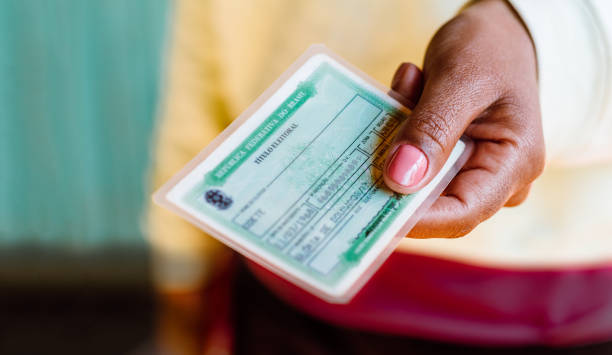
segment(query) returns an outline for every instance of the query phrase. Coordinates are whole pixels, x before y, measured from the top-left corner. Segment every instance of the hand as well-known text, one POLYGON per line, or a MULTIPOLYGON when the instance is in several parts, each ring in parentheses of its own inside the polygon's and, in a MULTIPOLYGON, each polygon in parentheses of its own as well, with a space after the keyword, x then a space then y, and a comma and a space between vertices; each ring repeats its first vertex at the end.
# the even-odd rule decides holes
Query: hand
POLYGON ((414 64, 404 63, 398 68, 391 87, 413 111, 412 115, 405 121, 397 134, 386 163, 384 178, 386 183, 392 190, 402 193, 412 193, 426 185, 440 170, 459 138, 464 134, 474 139, 475 148, 469 160, 439 198, 410 233, 409 237, 462 237, 502 207, 520 204, 527 196, 531 183, 543 170, 545 153, 540 116, 535 52, 529 35, 512 8, 501 0, 478 1, 443 26, 432 39, 426 54, 422 74, 414 64))

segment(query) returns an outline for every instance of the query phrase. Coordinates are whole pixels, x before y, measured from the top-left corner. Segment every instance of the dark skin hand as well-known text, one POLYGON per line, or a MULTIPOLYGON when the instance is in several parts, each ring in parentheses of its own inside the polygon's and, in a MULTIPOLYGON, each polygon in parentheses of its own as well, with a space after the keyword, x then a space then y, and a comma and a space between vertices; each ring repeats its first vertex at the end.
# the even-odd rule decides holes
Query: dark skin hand
POLYGON ((404 63, 398 68, 391 87, 403 103, 414 109, 412 115, 403 123, 387 158, 384 180, 392 190, 402 193, 412 193, 425 186, 440 170, 459 138, 464 134, 475 141, 474 150, 469 160, 408 236, 416 238, 463 236, 504 206, 515 206, 524 201, 535 178, 539 176, 544 167, 545 153, 540 115, 535 51, 527 30, 507 3, 500 0, 489 0, 475 3, 440 28, 428 46, 422 73, 414 64, 404 63))

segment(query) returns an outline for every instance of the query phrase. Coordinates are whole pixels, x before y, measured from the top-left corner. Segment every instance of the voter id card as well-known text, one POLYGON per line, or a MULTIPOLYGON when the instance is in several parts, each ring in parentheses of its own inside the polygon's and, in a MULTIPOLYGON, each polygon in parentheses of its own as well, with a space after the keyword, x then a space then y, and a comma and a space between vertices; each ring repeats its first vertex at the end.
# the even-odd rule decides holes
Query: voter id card
POLYGON ((237 251, 266 268, 327 301, 337 303, 347 303, 376 271, 422 214, 440 194, 468 157, 471 144, 464 137, 458 142, 440 173, 419 192, 407 196, 394 193, 383 183, 382 172, 386 154, 401 122, 410 118, 409 110, 387 94, 387 90, 321 45, 314 45, 307 50, 274 84, 192 161, 158 191, 154 197, 156 202, 180 215, 237 251))

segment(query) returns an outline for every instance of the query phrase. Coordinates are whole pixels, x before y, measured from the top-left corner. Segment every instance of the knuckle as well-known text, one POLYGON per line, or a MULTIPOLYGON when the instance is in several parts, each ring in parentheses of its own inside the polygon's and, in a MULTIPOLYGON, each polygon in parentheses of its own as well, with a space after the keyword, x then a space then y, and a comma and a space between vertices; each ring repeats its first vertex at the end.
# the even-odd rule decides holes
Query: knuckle
POLYGON ((525 192, 518 195, 513 196, 506 202, 505 207, 514 207, 518 206, 524 202, 528 196, 528 192, 525 192))
POLYGON ((503 206, 505 198, 503 197, 494 196, 496 202, 490 201, 479 208, 475 212, 475 216, 472 220, 476 221, 476 225, 486 220, 495 214, 503 206))
POLYGON ((450 238, 457 238, 462 237, 468 234, 478 226, 482 220, 480 213, 476 207, 471 203, 463 201, 463 205, 464 213, 451 223, 448 226, 449 231, 448 236, 450 238))
POLYGON ((466 234, 474 229, 482 222, 488 219, 502 208, 507 199, 506 194, 502 193, 480 193, 481 197, 469 204, 469 211, 466 216, 462 231, 466 233, 466 234))
POLYGON ((475 38, 480 35, 480 31, 481 25, 477 18, 464 12, 461 12, 453 18, 441 26, 434 35, 427 50, 427 54, 431 59, 440 58, 450 58, 454 57, 453 53, 464 48, 466 43, 470 43, 475 38))
POLYGON ((529 123, 528 126, 529 132, 524 132, 523 135, 529 138, 529 142, 525 144, 528 150, 528 154, 527 156, 533 172, 532 179, 537 178, 543 172, 546 161, 546 153, 545 144, 541 120, 541 115, 538 108, 533 108, 531 109, 527 108, 524 114, 525 118, 529 123))
POLYGON ((455 223, 452 229, 449 233, 448 238, 458 238, 463 237, 470 233, 470 232, 476 228, 480 221, 473 218, 468 218, 463 220, 459 223, 455 223))
POLYGON ((529 183, 541 175, 545 167, 546 161, 545 145, 542 130, 539 110, 533 108, 528 104, 524 104, 524 100, 512 96, 510 97, 505 97, 497 103, 496 109, 500 110, 505 116, 510 118, 510 132, 508 142, 512 144, 516 165, 520 168, 518 172, 523 182, 529 183))
POLYGON ((434 111, 425 109, 421 111, 420 115, 413 116, 413 120, 412 127, 418 132, 424 135, 437 145, 438 145, 441 150, 446 150, 447 143, 452 135, 452 129, 447 119, 442 115, 434 111))
POLYGON ((518 148, 518 154, 522 159, 522 165, 527 173, 527 183, 531 182, 540 176, 543 172, 546 164, 545 153, 545 149, 543 139, 540 135, 529 139, 525 139, 520 143, 523 147, 522 149, 518 148))
POLYGON ((464 237, 465 236, 471 232, 473 230, 474 230, 477 224, 471 223, 470 223, 463 226, 456 231, 453 237, 456 238, 464 237))
POLYGON ((542 152, 542 154, 538 154, 532 161, 533 175, 533 179, 531 180, 534 180, 540 176, 543 172, 545 167, 545 156, 542 152))
POLYGON ((542 134, 539 134, 534 147, 532 161, 533 161, 534 171, 535 174, 534 179, 541 175, 543 173, 546 163, 546 156, 544 139, 542 134))

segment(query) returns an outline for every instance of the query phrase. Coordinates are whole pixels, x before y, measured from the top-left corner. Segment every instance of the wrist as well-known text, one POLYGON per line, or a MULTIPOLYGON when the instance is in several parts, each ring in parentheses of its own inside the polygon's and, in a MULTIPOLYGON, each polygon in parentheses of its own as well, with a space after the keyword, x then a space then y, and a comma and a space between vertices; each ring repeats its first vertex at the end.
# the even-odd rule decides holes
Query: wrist
POLYGON ((530 60, 537 69, 535 46, 530 34, 529 30, 518 13, 508 0, 477 0, 467 4, 458 16, 465 17, 475 26, 477 30, 487 34, 492 38, 496 46, 504 46, 510 49, 515 53, 524 53, 526 59, 530 60))

